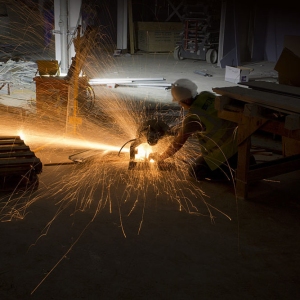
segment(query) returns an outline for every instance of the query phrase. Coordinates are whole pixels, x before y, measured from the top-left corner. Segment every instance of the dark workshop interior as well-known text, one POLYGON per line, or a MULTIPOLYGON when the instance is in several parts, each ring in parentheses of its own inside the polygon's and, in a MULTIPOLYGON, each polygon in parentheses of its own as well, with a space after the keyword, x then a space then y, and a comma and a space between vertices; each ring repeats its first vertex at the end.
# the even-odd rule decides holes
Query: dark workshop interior
POLYGON ((293 1, 177 0, 0 0, 0 300, 80 300, 199 300, 255 300, 292 300, 300 298, 300 242, 299 237, 300 195, 300 22, 297 4, 293 1), (186 113, 173 99, 171 91, 178 79, 188 79, 196 84, 198 93, 208 91, 214 94, 214 112, 220 120, 233 123, 235 130, 231 137, 237 141, 237 165, 224 180, 194 180, 187 168, 200 153, 197 136, 193 134, 177 153, 160 164, 158 159, 179 132, 186 113))

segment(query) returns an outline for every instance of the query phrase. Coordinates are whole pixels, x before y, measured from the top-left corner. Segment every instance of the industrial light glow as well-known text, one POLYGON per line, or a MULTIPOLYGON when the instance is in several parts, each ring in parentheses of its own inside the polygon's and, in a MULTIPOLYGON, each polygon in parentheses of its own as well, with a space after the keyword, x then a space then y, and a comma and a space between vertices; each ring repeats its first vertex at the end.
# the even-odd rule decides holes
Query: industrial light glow
POLYGON ((137 152, 135 156, 135 159, 140 161, 144 161, 148 159, 149 155, 149 154, 153 152, 152 147, 147 143, 141 143, 137 148, 137 152))

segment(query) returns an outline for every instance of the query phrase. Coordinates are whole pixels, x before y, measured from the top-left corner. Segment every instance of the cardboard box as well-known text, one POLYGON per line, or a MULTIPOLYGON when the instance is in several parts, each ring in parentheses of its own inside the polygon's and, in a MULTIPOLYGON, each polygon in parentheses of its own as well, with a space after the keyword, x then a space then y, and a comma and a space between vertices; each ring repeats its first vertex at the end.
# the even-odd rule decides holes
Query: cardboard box
POLYGON ((226 66, 225 75, 225 81, 232 82, 232 83, 247 82, 249 81, 249 76, 251 69, 249 68, 238 67, 234 67, 226 66))
POLYGON ((182 23, 174 22, 137 22, 136 26, 137 32, 137 38, 138 42, 137 45, 138 49, 143 51, 150 52, 170 52, 175 50, 176 43, 181 41, 181 37, 180 34, 182 31, 183 26, 182 23))
POLYGON ((300 58, 296 54, 286 47, 285 46, 274 68, 278 73, 278 80, 279 84, 281 84, 300 87, 300 78, 299 74, 300 66, 300 58))

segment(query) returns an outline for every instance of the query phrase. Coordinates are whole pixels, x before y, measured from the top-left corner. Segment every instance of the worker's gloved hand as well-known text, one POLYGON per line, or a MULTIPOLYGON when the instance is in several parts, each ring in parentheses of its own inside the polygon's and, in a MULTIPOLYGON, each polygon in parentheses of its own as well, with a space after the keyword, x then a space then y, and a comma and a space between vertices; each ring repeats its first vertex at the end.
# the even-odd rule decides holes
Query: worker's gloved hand
POLYGON ((149 160, 153 159, 154 161, 158 162, 159 158, 159 154, 156 152, 152 152, 154 153, 150 153, 148 157, 149 160))

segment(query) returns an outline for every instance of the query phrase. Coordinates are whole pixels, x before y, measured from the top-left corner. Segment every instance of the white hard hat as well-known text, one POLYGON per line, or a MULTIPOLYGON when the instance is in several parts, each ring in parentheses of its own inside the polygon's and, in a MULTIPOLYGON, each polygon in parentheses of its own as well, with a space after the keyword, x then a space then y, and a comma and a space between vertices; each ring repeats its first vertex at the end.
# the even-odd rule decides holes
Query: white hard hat
POLYGON ((174 82, 171 89, 171 93, 173 97, 173 101, 179 102, 190 98, 194 98, 197 94, 198 93, 197 90, 198 88, 196 84, 190 80, 188 79, 178 79, 178 80, 174 82))

